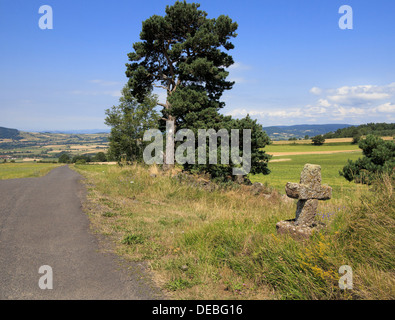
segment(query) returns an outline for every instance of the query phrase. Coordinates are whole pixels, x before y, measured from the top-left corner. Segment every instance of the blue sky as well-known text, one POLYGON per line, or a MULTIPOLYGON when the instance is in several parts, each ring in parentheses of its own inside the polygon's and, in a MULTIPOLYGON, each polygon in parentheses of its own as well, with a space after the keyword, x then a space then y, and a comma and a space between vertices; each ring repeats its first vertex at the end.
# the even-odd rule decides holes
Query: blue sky
MULTIPOLYGON (((337 123, 395 122, 395 0, 300 0, 296 1, 272 0, 202 0, 198 2, 211 19, 225 13, 239 24, 238 37, 234 39, 235 49, 230 52, 236 63, 230 69, 230 79, 236 81, 234 88, 223 95, 226 107, 220 112, 238 117, 249 114, 264 126, 277 125, 337 123), (338 23, 342 15, 338 13, 341 5, 350 5, 353 10, 353 30, 340 30, 338 23)), ((175 3, 169 0, 151 0, 141 1, 127 0, 97 1, 57 0, 0 0, 0 126, 36 131, 104 128, 104 110, 118 103, 121 89, 126 82, 125 64, 133 43, 139 40, 142 21, 154 14, 163 15, 166 5, 175 3), (37 12, 42 5, 50 5, 53 10, 53 30, 41 30, 37 24, 41 15, 37 12)))

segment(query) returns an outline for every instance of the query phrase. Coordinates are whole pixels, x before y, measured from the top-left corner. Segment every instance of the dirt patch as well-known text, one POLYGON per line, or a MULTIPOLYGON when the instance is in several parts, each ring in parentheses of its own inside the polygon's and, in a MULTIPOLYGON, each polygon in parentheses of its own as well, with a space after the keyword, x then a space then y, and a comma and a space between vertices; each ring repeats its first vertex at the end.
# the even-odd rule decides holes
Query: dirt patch
POLYGON ((293 159, 287 158, 283 159, 278 159, 270 160, 270 162, 279 162, 290 161, 293 159))

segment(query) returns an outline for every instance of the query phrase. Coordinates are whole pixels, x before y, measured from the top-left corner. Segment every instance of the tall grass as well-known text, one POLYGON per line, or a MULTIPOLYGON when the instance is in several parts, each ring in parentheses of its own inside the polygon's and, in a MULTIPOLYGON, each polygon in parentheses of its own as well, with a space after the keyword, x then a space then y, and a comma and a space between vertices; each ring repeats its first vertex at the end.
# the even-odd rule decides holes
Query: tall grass
POLYGON ((327 224, 327 228, 319 234, 315 234, 309 241, 298 242, 287 236, 276 235, 275 222, 294 217, 296 206, 294 201, 287 201, 275 190, 269 195, 253 195, 246 187, 209 191, 180 182, 154 167, 79 165, 75 169, 85 176, 90 200, 86 207, 94 228, 114 240, 119 254, 132 260, 146 260, 150 265, 158 282, 173 298, 186 299, 394 299, 394 206, 393 181, 387 178, 375 187, 374 192, 362 189, 352 197, 345 197, 319 203, 319 210, 322 215, 316 218, 327 224), (339 267, 347 264, 353 268, 354 289, 342 291, 339 287, 339 267))

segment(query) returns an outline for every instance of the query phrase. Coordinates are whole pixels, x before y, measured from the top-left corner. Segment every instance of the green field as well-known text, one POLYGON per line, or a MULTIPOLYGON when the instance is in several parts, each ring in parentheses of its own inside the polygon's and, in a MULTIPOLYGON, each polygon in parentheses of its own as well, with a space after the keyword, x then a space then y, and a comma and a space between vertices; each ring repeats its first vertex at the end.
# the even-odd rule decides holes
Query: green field
POLYGON ((49 172, 54 168, 59 166, 59 164, 35 163, 2 163, 0 166, 0 180, 10 179, 23 178, 40 177, 45 175, 49 172))
POLYGON ((264 150, 269 153, 280 152, 306 152, 337 151, 352 150, 356 150, 354 151, 360 150, 358 145, 353 145, 349 143, 335 143, 325 144, 320 146, 316 146, 311 144, 295 144, 289 143, 291 144, 272 144, 265 147, 264 150))
MULTIPOLYGON (((316 154, 280 156, 271 158, 275 161, 281 159, 291 159, 290 161, 276 162, 269 162, 269 168, 272 172, 268 175, 253 175, 249 177, 252 182, 260 182, 276 189, 282 193, 285 193, 285 186, 287 182, 299 182, 301 171, 306 163, 317 164, 321 166, 322 180, 322 184, 329 184, 333 189, 333 198, 339 198, 346 193, 350 193, 363 186, 348 182, 345 178, 340 176, 339 172, 346 164, 348 159, 356 161, 355 160, 362 156, 362 152, 357 152, 353 153, 316 154)), ((320 146, 318 150, 322 151, 327 146, 320 146)), ((279 146, 290 149, 291 145, 279 146)))

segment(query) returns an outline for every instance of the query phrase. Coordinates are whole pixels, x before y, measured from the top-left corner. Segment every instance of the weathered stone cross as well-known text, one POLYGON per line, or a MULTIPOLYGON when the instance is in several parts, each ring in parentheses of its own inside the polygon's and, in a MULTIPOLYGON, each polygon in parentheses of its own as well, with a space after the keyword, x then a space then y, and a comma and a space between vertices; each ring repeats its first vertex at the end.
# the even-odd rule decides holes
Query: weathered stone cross
POLYGON ((331 198, 332 192, 332 188, 327 185, 321 185, 321 167, 318 165, 306 164, 301 174, 300 183, 292 183, 288 182, 285 187, 287 196, 298 200, 294 225, 299 226, 308 227, 312 226, 317 210, 318 204, 318 200, 327 200, 331 198))

